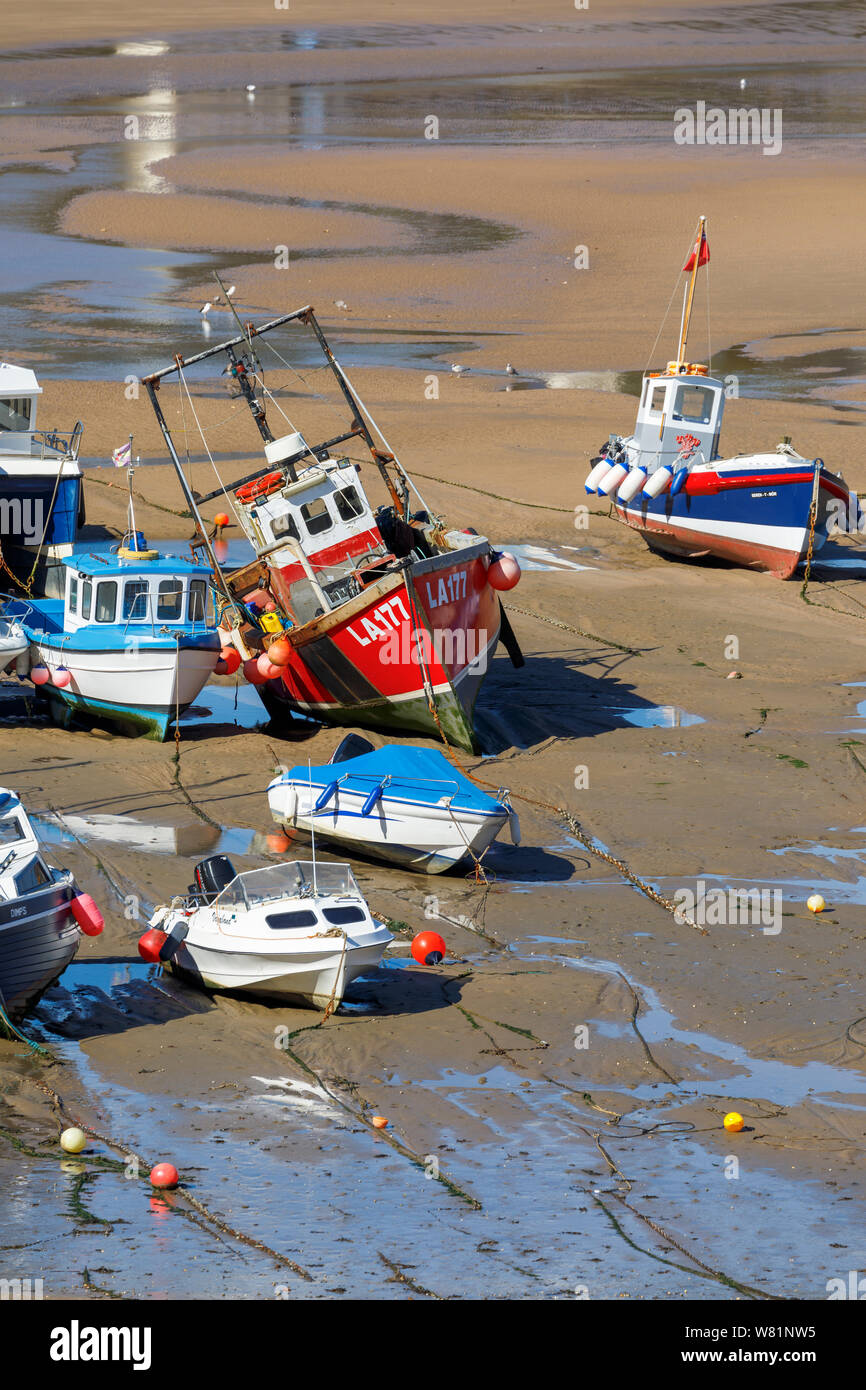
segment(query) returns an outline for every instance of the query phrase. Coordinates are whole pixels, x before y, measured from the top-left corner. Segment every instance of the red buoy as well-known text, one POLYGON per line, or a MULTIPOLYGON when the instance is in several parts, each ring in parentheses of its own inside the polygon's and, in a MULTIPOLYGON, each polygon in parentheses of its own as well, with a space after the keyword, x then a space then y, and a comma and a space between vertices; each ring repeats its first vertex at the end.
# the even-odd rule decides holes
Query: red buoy
POLYGON ((73 897, 70 905, 73 916, 81 931, 87 936, 97 936, 102 932, 104 925, 104 920, 101 913, 92 897, 84 892, 73 897))
POLYGON ((264 684, 268 677, 261 672, 258 666, 257 658, 251 658, 243 663, 243 673, 246 680, 251 684, 255 686, 264 684))
POLYGON ((241 663, 240 655, 234 646, 222 646, 220 653, 220 661, 225 664, 227 674, 233 674, 238 670, 241 663))
POLYGON ((177 1187, 179 1180, 179 1173, 175 1166, 169 1162, 159 1162, 151 1171, 149 1176, 151 1185, 156 1188, 167 1189, 177 1187))
POLYGON ((429 966, 438 965, 446 954, 446 944, 442 936, 433 931, 424 931, 417 934, 412 941, 411 954, 419 964, 429 966))
POLYGON ((281 667, 272 663, 267 653, 262 653, 257 660, 257 667, 260 674, 265 680, 274 679, 282 674, 281 667))
POLYGON ((517 585, 521 576, 520 565, 514 556, 507 552, 493 553, 487 572, 487 580, 494 589, 504 591, 510 590, 517 585))
POLYGON ((30 674, 31 679, 35 685, 40 686, 46 683, 50 680, 50 673, 47 667, 42 664, 38 664, 31 669, 30 674))
POLYGON ((160 962, 160 954, 168 938, 166 933, 158 929, 149 929, 139 938, 138 947, 139 954, 145 962, 155 964, 160 962))

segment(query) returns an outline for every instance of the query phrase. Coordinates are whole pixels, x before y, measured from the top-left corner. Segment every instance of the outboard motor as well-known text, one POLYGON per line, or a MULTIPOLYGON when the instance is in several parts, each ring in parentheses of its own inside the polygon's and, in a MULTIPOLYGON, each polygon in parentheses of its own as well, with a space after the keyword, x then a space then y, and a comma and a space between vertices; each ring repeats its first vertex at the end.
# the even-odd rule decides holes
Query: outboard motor
POLYGON ((215 855, 200 861, 196 866, 194 872, 195 884, 194 891, 204 904, 209 905, 216 897, 236 876, 236 870, 226 855, 215 855))

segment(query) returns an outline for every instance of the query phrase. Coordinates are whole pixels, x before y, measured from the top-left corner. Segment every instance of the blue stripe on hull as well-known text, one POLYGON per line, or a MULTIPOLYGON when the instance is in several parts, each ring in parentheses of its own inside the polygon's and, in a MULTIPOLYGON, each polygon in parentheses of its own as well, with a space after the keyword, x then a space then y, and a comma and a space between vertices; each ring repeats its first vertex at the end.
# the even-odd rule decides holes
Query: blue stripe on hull
MULTIPOLYGON (((762 485, 723 490, 714 494, 687 494, 684 489, 674 498, 667 493, 656 499, 639 498, 628 504, 618 503, 630 513, 650 517, 662 523, 713 521, 721 523, 757 525, 783 528, 794 527, 807 527, 813 485, 811 479, 801 482, 762 485)), ((748 471, 741 474, 724 473, 724 477, 749 477, 748 471)))

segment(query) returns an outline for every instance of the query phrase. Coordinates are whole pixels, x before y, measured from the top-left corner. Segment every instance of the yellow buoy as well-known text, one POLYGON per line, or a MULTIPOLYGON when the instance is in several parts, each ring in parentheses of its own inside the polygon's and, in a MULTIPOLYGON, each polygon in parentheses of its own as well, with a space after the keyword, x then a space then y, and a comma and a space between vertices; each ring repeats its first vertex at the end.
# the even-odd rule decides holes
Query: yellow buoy
POLYGON ((65 1152, 75 1154, 80 1153, 86 1146, 88 1141, 88 1137, 84 1131, 77 1127, 71 1127, 64 1130, 60 1137, 60 1143, 65 1152))
POLYGON ((744 1120, 742 1115, 737 1112, 729 1112, 724 1118, 724 1126, 727 1131, 733 1133, 740 1132, 744 1126, 744 1120))
POLYGON ((826 904, 825 899, 821 895, 816 893, 810 896, 807 900, 807 908, 814 913, 819 913, 826 909, 826 904))

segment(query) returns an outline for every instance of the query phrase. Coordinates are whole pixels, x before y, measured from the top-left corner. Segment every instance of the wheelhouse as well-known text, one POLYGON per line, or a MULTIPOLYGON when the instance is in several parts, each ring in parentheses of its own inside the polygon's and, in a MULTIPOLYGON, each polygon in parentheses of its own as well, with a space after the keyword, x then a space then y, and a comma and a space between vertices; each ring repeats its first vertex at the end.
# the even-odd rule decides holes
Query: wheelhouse
POLYGON ((212 629, 215 624, 210 571, 206 566, 168 557, 153 560, 108 558, 96 555, 75 556, 65 560, 64 630, 69 633, 88 626, 114 625, 129 629, 150 630, 153 635, 177 629, 187 632, 212 629))
POLYGON ((708 377, 706 367, 671 363, 664 374, 649 374, 644 377, 634 436, 640 451, 640 461, 652 469, 663 464, 673 467, 686 458, 698 463, 711 463, 717 454, 724 404, 724 385, 720 380, 708 377))

